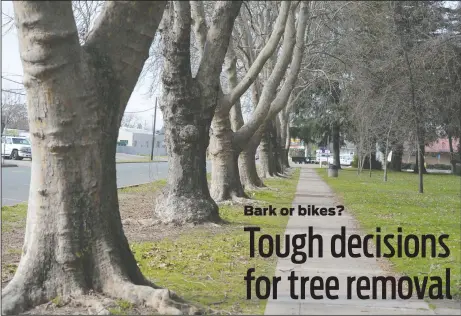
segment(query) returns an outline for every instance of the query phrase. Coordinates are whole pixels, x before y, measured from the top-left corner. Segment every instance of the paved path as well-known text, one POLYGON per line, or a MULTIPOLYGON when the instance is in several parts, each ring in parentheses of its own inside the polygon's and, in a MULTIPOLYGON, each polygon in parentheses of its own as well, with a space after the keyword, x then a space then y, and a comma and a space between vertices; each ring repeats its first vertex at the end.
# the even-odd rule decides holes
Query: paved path
MULTIPOLYGON (((283 277, 278 286, 278 296, 277 300, 269 299, 267 305, 265 315, 349 315, 376 314, 380 315, 429 314, 449 314, 460 315, 459 304, 451 302, 450 307, 431 309, 427 303, 421 300, 372 300, 361 300, 354 293, 351 300, 346 299, 346 276, 387 276, 392 275, 386 271, 386 261, 379 261, 374 258, 352 258, 348 256, 344 258, 332 258, 330 251, 330 240, 332 235, 340 232, 341 226, 346 226, 348 235, 356 233, 362 235, 355 220, 346 210, 339 216, 292 216, 289 220, 285 234, 293 234, 308 233, 308 226, 313 226, 313 232, 323 236, 323 258, 314 257, 308 258, 305 264, 295 264, 291 262, 290 257, 278 260, 275 275, 283 277), (310 281, 307 283, 305 300, 290 298, 290 285, 287 279, 291 271, 295 271, 297 276, 321 276, 325 280, 330 276, 336 276, 340 282, 339 290, 332 293, 338 295, 340 299, 332 300, 325 298, 325 291, 317 291, 324 295, 324 299, 314 300, 309 294, 310 281)), ((316 166, 301 166, 301 172, 293 207, 312 205, 327 207, 337 206, 333 192, 325 182, 319 177, 315 171, 316 166)), ((299 295, 300 283, 298 279, 295 293, 299 295)), ((318 248, 314 246, 314 254, 318 254, 318 248)), ((356 293, 354 285, 351 292, 356 293)), ((361 253, 360 249, 356 252, 361 253)))

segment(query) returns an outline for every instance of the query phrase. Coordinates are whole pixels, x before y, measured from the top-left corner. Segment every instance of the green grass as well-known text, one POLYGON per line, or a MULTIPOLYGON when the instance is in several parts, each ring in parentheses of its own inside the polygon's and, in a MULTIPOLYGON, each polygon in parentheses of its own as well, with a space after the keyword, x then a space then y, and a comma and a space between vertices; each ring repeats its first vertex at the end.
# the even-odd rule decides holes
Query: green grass
MULTIPOLYGON (((265 259, 249 257, 249 233, 243 231, 243 226, 260 226, 263 233, 272 234, 280 234, 284 232, 289 217, 273 217, 269 216, 255 217, 243 216, 243 205, 239 206, 220 206, 220 214, 223 219, 229 222, 218 233, 207 230, 201 230, 173 239, 168 238, 160 241, 132 245, 132 249, 141 269, 145 276, 153 280, 156 284, 174 291, 187 300, 216 310, 242 314, 263 314, 267 300, 246 300, 246 284, 243 278, 249 268, 254 267, 256 276, 265 275, 270 277, 274 275, 276 263, 276 257, 265 259)), ((253 197, 259 201, 257 206, 263 207, 268 205, 290 207, 294 196, 299 175, 298 169, 290 179, 272 179, 264 181, 271 189, 256 191, 253 197)))
MULTIPOLYGON (((401 226, 404 236, 411 234, 419 235, 432 234, 436 236, 443 234, 449 234, 449 239, 445 240, 450 250, 450 256, 446 258, 417 257, 411 258, 406 257, 400 258, 394 257, 390 259, 396 271, 411 277, 416 276, 423 277, 427 275, 445 277, 445 268, 451 268, 451 294, 459 299, 461 295, 460 248, 461 223, 460 218, 461 203, 460 196, 460 178, 452 175, 438 174, 430 174, 424 175, 424 194, 418 194, 418 175, 404 172, 395 172, 389 173, 387 182, 383 182, 383 171, 373 171, 371 179, 367 171, 358 176, 355 169, 340 170, 338 178, 327 178, 327 169, 315 169, 321 176, 343 200, 345 206, 356 218, 366 233, 376 234, 376 227, 381 227, 381 234, 397 234, 397 228, 401 226)), ((437 245, 437 252, 443 252, 441 247, 437 245)))
POLYGON ((127 193, 148 192, 152 192, 157 190, 163 187, 166 183, 166 179, 161 179, 148 183, 139 185, 131 186, 123 188, 119 188, 118 191, 120 193, 127 193))
POLYGON ((6 232, 11 230, 14 227, 23 227, 25 224, 25 220, 27 212, 27 203, 22 203, 12 206, 3 206, 1 209, 2 231, 6 232))

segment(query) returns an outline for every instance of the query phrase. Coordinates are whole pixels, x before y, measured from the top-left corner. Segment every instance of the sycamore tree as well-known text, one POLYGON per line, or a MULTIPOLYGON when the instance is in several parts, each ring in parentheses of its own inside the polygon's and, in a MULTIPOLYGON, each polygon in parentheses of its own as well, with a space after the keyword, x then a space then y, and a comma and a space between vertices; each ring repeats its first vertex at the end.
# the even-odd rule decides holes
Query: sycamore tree
POLYGON ((2 290, 2 314, 14 314, 57 297, 77 297, 93 290, 137 304, 146 304, 161 313, 191 312, 189 308, 171 299, 175 296, 167 290, 156 287, 143 276, 137 265, 122 228, 117 195, 115 155, 118 132, 125 107, 137 81, 163 13, 166 2, 130 2, 126 1, 106 2, 83 46, 80 44, 71 2, 31 1, 13 2, 23 68, 31 137, 34 159, 31 166, 31 181, 24 243, 20 262, 12 281, 2 290))
POLYGON ((220 74, 231 36, 234 22, 240 10, 241 1, 223 1, 215 3, 211 22, 208 27, 205 19, 199 20, 191 17, 191 13, 196 12, 195 7, 196 3, 178 1, 170 2, 165 13, 162 30, 163 42, 163 72, 162 76, 163 92, 161 106, 165 129, 165 140, 168 156, 168 175, 166 187, 155 205, 155 216, 163 223, 180 225, 186 223, 216 222, 220 220, 217 205, 210 195, 206 175, 206 153, 209 142, 210 127, 220 94, 220 74), (193 22, 204 25, 200 32, 199 43, 203 49, 196 73, 194 77, 191 70, 191 34, 193 22))

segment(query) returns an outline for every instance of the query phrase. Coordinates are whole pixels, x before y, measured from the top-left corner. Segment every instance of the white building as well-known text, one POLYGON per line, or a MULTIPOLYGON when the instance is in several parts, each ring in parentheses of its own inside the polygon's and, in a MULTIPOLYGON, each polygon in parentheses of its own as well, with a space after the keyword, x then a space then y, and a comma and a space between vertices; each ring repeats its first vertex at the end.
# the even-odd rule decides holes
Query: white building
MULTIPOLYGON (((150 155, 152 150, 152 142, 153 138, 152 131, 140 129, 130 128, 121 127, 119 131, 118 140, 117 153, 123 153, 141 155, 150 155)), ((164 134, 163 129, 156 132, 155 138, 154 151, 154 156, 166 156, 166 150, 164 140, 164 134)))

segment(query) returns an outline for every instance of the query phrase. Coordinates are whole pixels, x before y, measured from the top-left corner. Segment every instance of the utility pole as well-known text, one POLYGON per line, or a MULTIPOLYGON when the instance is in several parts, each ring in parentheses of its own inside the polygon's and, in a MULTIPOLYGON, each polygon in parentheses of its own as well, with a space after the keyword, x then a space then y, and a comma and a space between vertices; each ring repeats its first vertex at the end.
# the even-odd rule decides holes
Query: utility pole
POLYGON ((156 96, 155 103, 154 116, 153 129, 152 140, 151 157, 151 161, 153 161, 154 148, 155 144, 156 121, 156 117, 157 103, 158 98, 156 96))

